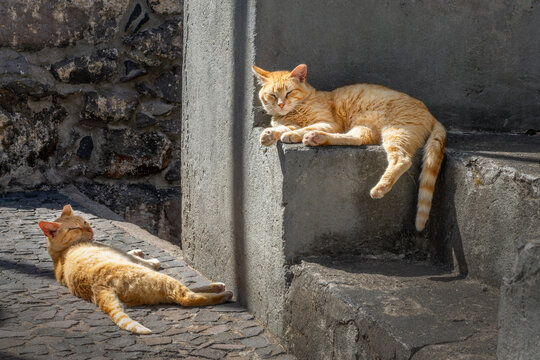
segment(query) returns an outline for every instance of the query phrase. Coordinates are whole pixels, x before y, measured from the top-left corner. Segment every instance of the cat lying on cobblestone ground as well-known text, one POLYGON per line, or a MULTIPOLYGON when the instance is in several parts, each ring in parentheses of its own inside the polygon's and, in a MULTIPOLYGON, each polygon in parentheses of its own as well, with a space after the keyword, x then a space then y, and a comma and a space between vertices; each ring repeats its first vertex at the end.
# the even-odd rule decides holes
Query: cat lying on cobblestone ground
POLYGON ((175 303, 185 306, 201 306, 219 304, 229 301, 233 295, 231 291, 225 291, 224 283, 214 283, 190 290, 176 279, 156 271, 160 266, 158 259, 145 260, 141 250, 133 250, 128 253, 93 241, 93 232, 88 222, 80 216, 74 215, 70 205, 65 205, 60 217, 54 222, 40 221, 39 225, 47 238, 47 249, 53 261, 55 276, 58 282, 68 287, 72 294, 94 303, 104 312, 121 328, 139 334, 148 334, 152 331, 130 318, 122 309, 122 303, 128 306, 134 306, 148 304, 175 303))

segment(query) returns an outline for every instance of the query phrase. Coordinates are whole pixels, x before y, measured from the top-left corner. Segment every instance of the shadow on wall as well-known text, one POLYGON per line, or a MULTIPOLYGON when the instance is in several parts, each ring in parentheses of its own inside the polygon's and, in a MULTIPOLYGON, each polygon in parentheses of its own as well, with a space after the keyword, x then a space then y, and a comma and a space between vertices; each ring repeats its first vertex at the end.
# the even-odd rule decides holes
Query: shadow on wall
POLYGON ((233 217, 233 226, 234 272, 238 301, 243 303, 242 297, 246 292, 245 273, 246 269, 245 258, 245 247, 244 192, 245 188, 244 179, 244 167, 243 163, 245 139, 244 138, 244 111, 246 103, 245 99, 246 67, 247 26, 248 8, 243 0, 235 0, 234 11, 234 48, 233 56, 234 72, 232 119, 232 132, 233 136, 232 153, 233 161, 232 174, 233 184, 232 191, 233 207, 232 211, 233 217))
POLYGON ((462 238, 458 224, 456 210, 455 196, 456 188, 456 183, 447 174, 452 173, 447 171, 448 162, 445 158, 441 167, 439 178, 437 181, 433 201, 432 211, 428 225, 429 236, 431 239, 433 250, 435 261, 451 266, 459 271, 459 277, 465 277, 468 275, 468 268, 463 247, 462 238))

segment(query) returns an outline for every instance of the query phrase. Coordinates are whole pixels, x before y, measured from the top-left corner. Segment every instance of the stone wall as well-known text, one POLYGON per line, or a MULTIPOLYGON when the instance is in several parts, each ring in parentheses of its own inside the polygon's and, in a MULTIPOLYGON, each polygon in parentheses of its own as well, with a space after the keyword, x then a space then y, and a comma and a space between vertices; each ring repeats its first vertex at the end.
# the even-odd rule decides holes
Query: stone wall
POLYGON ((1 2, 0 27, 0 193, 70 183, 76 184, 82 191, 160 236, 178 242, 180 227, 178 219, 180 208, 180 151, 181 73, 183 38, 183 0, 99 0, 53 1, 5 0, 1 2))

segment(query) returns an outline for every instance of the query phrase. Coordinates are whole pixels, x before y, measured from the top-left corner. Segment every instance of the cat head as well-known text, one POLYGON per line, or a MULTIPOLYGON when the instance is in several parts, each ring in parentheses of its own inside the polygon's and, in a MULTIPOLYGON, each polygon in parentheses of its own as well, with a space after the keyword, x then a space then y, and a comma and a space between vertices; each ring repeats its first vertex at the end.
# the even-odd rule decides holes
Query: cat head
POLYGON ((70 205, 64 205, 61 215, 55 222, 40 221, 38 225, 41 229, 47 238, 47 245, 50 250, 55 251, 60 251, 70 246, 72 243, 80 240, 85 241, 92 241, 93 237, 93 231, 91 228, 89 223, 82 217, 74 215, 70 205))
POLYGON ((290 112, 309 95, 313 88, 306 83, 307 71, 307 65, 301 64, 291 71, 280 71, 270 72, 262 69, 256 66, 251 67, 261 86, 259 93, 259 97, 262 104, 267 113, 271 115, 285 115, 290 112))

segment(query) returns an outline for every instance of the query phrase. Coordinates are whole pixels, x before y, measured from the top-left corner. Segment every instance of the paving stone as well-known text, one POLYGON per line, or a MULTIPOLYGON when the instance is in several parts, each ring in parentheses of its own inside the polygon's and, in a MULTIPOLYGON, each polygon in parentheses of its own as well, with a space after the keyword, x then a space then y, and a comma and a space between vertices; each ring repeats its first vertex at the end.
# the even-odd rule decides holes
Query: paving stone
POLYGON ((226 325, 219 325, 217 326, 211 327, 200 333, 203 335, 215 335, 228 331, 230 331, 230 326, 226 325))
POLYGON ((197 349, 191 352, 191 355, 199 356, 210 359, 222 359, 225 357, 226 353, 227 352, 216 349, 208 348, 204 348, 202 349, 197 349))
POLYGON ((48 354, 49 352, 46 346, 44 345, 35 345, 31 346, 22 346, 16 349, 16 353, 19 354, 24 355, 24 354, 43 355, 48 354))
POLYGON ((200 311, 193 320, 195 322, 214 322, 218 320, 221 314, 217 313, 208 311, 200 311))
POLYGON ((25 337, 29 336, 30 335, 29 332, 21 331, 12 331, 0 329, 0 339, 10 338, 25 337))
POLYGON ((254 337, 246 338, 240 340, 242 344, 243 344, 247 346, 257 348, 264 347, 270 344, 267 338, 263 336, 256 336, 254 337))
POLYGON ((263 328, 261 327, 249 327, 251 328, 246 328, 241 330, 241 334, 246 337, 250 337, 259 335, 263 332, 263 328))
POLYGON ((78 324, 78 321, 72 320, 65 320, 63 321, 59 321, 49 322, 45 324, 47 327, 52 328, 57 328, 66 329, 78 324))
POLYGON ((18 346, 26 343, 25 342, 24 340, 9 338, 5 338, 7 339, 0 339, 0 350, 2 350, 18 346))
POLYGON ((146 344, 151 346, 158 345, 168 344, 172 342, 172 338, 170 337, 154 336, 152 337, 147 337, 143 338, 143 340, 146 344))
POLYGON ((214 344, 210 346, 212 348, 220 350, 230 351, 235 350, 242 350, 246 348, 246 346, 242 344, 214 344))

